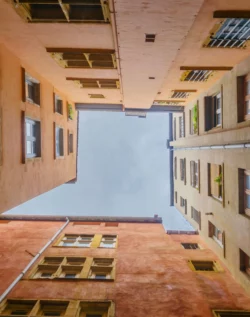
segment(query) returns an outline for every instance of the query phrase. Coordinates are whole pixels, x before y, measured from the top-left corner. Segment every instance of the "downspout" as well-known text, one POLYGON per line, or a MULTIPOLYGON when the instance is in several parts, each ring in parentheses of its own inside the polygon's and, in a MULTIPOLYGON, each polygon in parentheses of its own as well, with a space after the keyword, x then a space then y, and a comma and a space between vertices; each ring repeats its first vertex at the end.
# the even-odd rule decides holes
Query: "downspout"
POLYGON ((29 263, 25 268, 11 284, 4 292, 0 297, 0 304, 3 300, 10 292, 20 280, 26 273, 29 269, 34 263, 38 258, 46 249, 57 237, 68 224, 70 220, 66 216, 66 222, 56 233, 46 244, 36 255, 29 263))
MULTIPOLYGON (((123 98, 123 88, 121 71, 121 67, 120 63, 121 61, 120 56, 120 52, 118 42, 118 35, 116 21, 116 16, 115 11, 114 0, 110 0, 109 2, 110 8, 109 13, 110 11, 111 23, 111 27, 112 29, 114 42, 116 53, 117 66, 120 84, 120 89, 122 97, 122 100, 123 98)), ((123 103, 123 112, 125 108, 125 107, 123 103)), ((121 101, 125 102, 124 101, 124 100, 121 101)))
POLYGON ((239 149, 250 148, 250 143, 244 143, 240 144, 226 144, 218 145, 206 146, 202 146, 184 147, 175 147, 172 149, 170 149, 170 151, 183 150, 208 150, 229 149, 239 149))

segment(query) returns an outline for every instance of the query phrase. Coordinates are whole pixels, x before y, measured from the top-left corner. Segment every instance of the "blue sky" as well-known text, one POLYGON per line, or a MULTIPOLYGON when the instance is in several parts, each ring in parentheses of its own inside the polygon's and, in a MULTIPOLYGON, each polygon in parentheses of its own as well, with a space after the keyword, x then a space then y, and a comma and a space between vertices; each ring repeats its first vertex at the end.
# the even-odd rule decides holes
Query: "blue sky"
POLYGON ((65 215, 120 216, 152 216, 156 213, 163 218, 165 228, 176 230, 192 230, 192 228, 182 215, 173 207, 169 207, 169 154, 165 144, 168 137, 168 114, 148 114, 146 119, 134 117, 126 117, 124 113, 96 112, 80 112, 80 118, 78 168, 78 181, 75 185, 69 184, 62 185, 19 206, 9 211, 9 214, 65 215))

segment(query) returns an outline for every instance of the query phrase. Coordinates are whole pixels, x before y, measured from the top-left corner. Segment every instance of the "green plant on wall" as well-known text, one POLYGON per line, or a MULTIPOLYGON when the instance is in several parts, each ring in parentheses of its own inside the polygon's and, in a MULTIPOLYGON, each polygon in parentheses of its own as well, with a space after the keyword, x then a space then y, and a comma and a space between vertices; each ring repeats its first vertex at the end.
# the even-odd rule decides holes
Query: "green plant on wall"
POLYGON ((73 120, 74 113, 73 108, 71 104, 68 104, 68 118, 71 120, 73 120))
POLYGON ((192 118, 193 126, 194 133, 197 133, 198 129, 198 107, 196 103, 193 109, 193 114, 192 118))
POLYGON ((222 174, 219 174, 214 180, 214 182, 218 183, 218 185, 221 185, 222 183, 222 174))

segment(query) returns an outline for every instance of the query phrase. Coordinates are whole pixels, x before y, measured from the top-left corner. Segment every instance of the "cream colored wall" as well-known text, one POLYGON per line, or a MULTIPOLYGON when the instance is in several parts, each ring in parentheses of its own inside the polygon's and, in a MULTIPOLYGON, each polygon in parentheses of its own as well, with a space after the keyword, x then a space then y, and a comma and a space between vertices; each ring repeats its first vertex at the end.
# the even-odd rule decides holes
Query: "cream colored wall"
POLYGON ((53 188, 75 178, 76 174, 77 125, 77 112, 74 113, 74 120, 70 121, 67 120, 67 114, 66 103, 71 101, 64 92, 59 92, 64 102, 64 116, 54 113, 53 98, 54 86, 46 80, 32 69, 29 65, 20 60, 9 51, 3 44, 0 48, 0 107, 2 111, 2 141, 2 164, 0 167, 0 213, 1 213, 53 188), (21 111, 25 111, 25 115, 31 118, 41 120, 41 158, 29 159, 24 165, 21 161, 22 145, 21 116, 21 111), (40 107, 26 102, 22 102, 22 90, 21 67, 24 67, 29 74, 40 81, 41 97, 41 103, 40 107), (54 122, 64 128, 64 158, 54 159, 54 149, 55 145, 54 136, 54 122), (73 132, 74 144, 74 153, 68 155, 68 144, 67 133, 68 129, 73 132))
POLYGON ((176 118, 177 141, 172 143, 178 150, 174 151, 174 158, 176 155, 178 164, 177 173, 177 180, 174 180, 174 190, 178 192, 178 203, 174 205, 184 214, 184 208, 180 206, 180 196, 187 200, 187 213, 186 217, 195 228, 199 230, 199 225, 191 219, 191 206, 201 212, 201 229, 200 233, 208 245, 220 258, 228 267, 236 279, 250 292, 250 279, 241 272, 239 268, 239 248, 250 256, 250 218, 243 215, 239 214, 238 168, 246 169, 250 169, 250 149, 192 150, 181 150, 182 147, 234 143, 239 143, 250 142, 250 122, 237 123, 236 77, 242 75, 247 74, 250 70, 250 58, 248 58, 228 73, 212 87, 204 93, 199 96, 199 136, 189 136, 189 110, 194 106, 195 102, 191 102, 185 109, 186 126, 185 124, 186 138, 179 138, 179 114, 174 115, 176 118), (220 91, 221 84, 223 87, 223 129, 218 129, 208 132, 204 132, 204 96, 211 95, 220 91), (224 163, 225 206, 208 195, 208 163, 220 164, 224 163), (208 220, 221 230, 225 231, 226 245, 226 256, 224 259, 223 250, 213 239, 208 237, 208 220), (190 160, 200 160, 200 192, 190 185, 190 160), (180 179, 180 158, 186 158, 186 171, 187 181, 186 186, 180 179), (213 215, 206 215, 206 213, 213 213, 213 215))
POLYGON ((237 76, 247 75, 250 71, 250 56, 242 62, 234 67, 231 71, 226 73, 223 77, 196 98, 185 107, 185 126, 186 138, 179 138, 179 122, 178 118, 181 114, 174 114, 173 118, 176 118, 176 123, 177 139, 174 146, 191 146, 225 144, 245 142, 250 141, 250 121, 247 121, 239 123, 237 121, 237 76), (223 128, 215 128, 209 131, 205 131, 204 97, 213 95, 221 91, 221 86, 223 91, 223 101, 222 108, 223 114, 222 116, 223 128), (189 134, 189 112, 198 101, 199 107, 199 136, 189 134))

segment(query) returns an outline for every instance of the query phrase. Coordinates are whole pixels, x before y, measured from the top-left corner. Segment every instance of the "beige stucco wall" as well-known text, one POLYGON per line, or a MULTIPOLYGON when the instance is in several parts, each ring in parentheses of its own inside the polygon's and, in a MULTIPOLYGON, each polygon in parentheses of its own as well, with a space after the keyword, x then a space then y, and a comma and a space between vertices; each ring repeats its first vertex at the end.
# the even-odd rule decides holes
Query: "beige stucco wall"
POLYGON ((199 136, 190 136, 189 131, 189 111, 194 105, 196 101, 190 103, 185 109, 185 126, 186 138, 179 138, 179 115, 174 115, 176 118, 177 141, 171 143, 179 150, 174 151, 174 157, 177 157, 177 179, 174 179, 174 189, 178 194, 178 201, 175 205, 180 212, 185 213, 184 208, 180 206, 180 196, 187 200, 187 213, 186 217, 197 230, 199 225, 191 219, 191 206, 201 212, 201 228, 200 233, 210 248, 215 251, 220 258, 228 267, 234 276, 246 289, 250 290, 250 279, 243 273, 239 270, 239 249, 242 249, 245 253, 250 254, 250 218, 243 215, 239 214, 239 199, 238 168, 246 169, 250 169, 250 149, 228 149, 206 150, 181 150, 181 147, 192 147, 206 145, 217 145, 237 143, 250 143, 250 122, 237 123, 237 101, 236 78, 238 76, 246 74, 250 71, 250 57, 237 66, 209 89, 198 97, 199 105, 199 136), (208 132, 204 132, 204 96, 209 96, 219 92, 221 88, 223 85, 223 128, 219 129, 214 129, 208 132), (225 206, 208 195, 208 163, 224 164, 224 182, 225 206), (208 235, 208 221, 211 221, 216 227, 225 232, 226 246, 226 254, 224 259, 223 249, 212 239, 208 235), (190 160, 200 160, 200 192, 190 185, 190 160), (180 158, 186 158, 186 171, 187 181, 186 186, 180 179, 180 158), (206 215, 206 213, 213 213, 213 215, 206 215))
POLYGON ((77 137, 77 112, 74 113, 74 120, 68 122, 66 103, 72 101, 62 92, 58 92, 63 100, 63 115, 54 113, 53 104, 53 92, 55 91, 52 85, 21 60, 10 52, 3 44, 0 48, 0 106, 2 114, 2 127, 1 125, 2 137, 0 141, 2 145, 2 163, 0 167, 0 213, 5 211, 76 177, 76 159, 77 137), (22 145, 21 122, 21 113, 22 109, 29 118, 41 120, 41 158, 32 159, 23 164, 21 161, 22 145), (21 67, 24 67, 29 74, 40 81, 41 97, 41 103, 40 107, 26 102, 22 102, 22 92, 21 67), (64 158, 54 159, 54 132, 53 123, 55 122, 64 128, 64 158), (74 143, 74 153, 68 155, 68 142, 67 135, 69 129, 73 133, 74 143))

